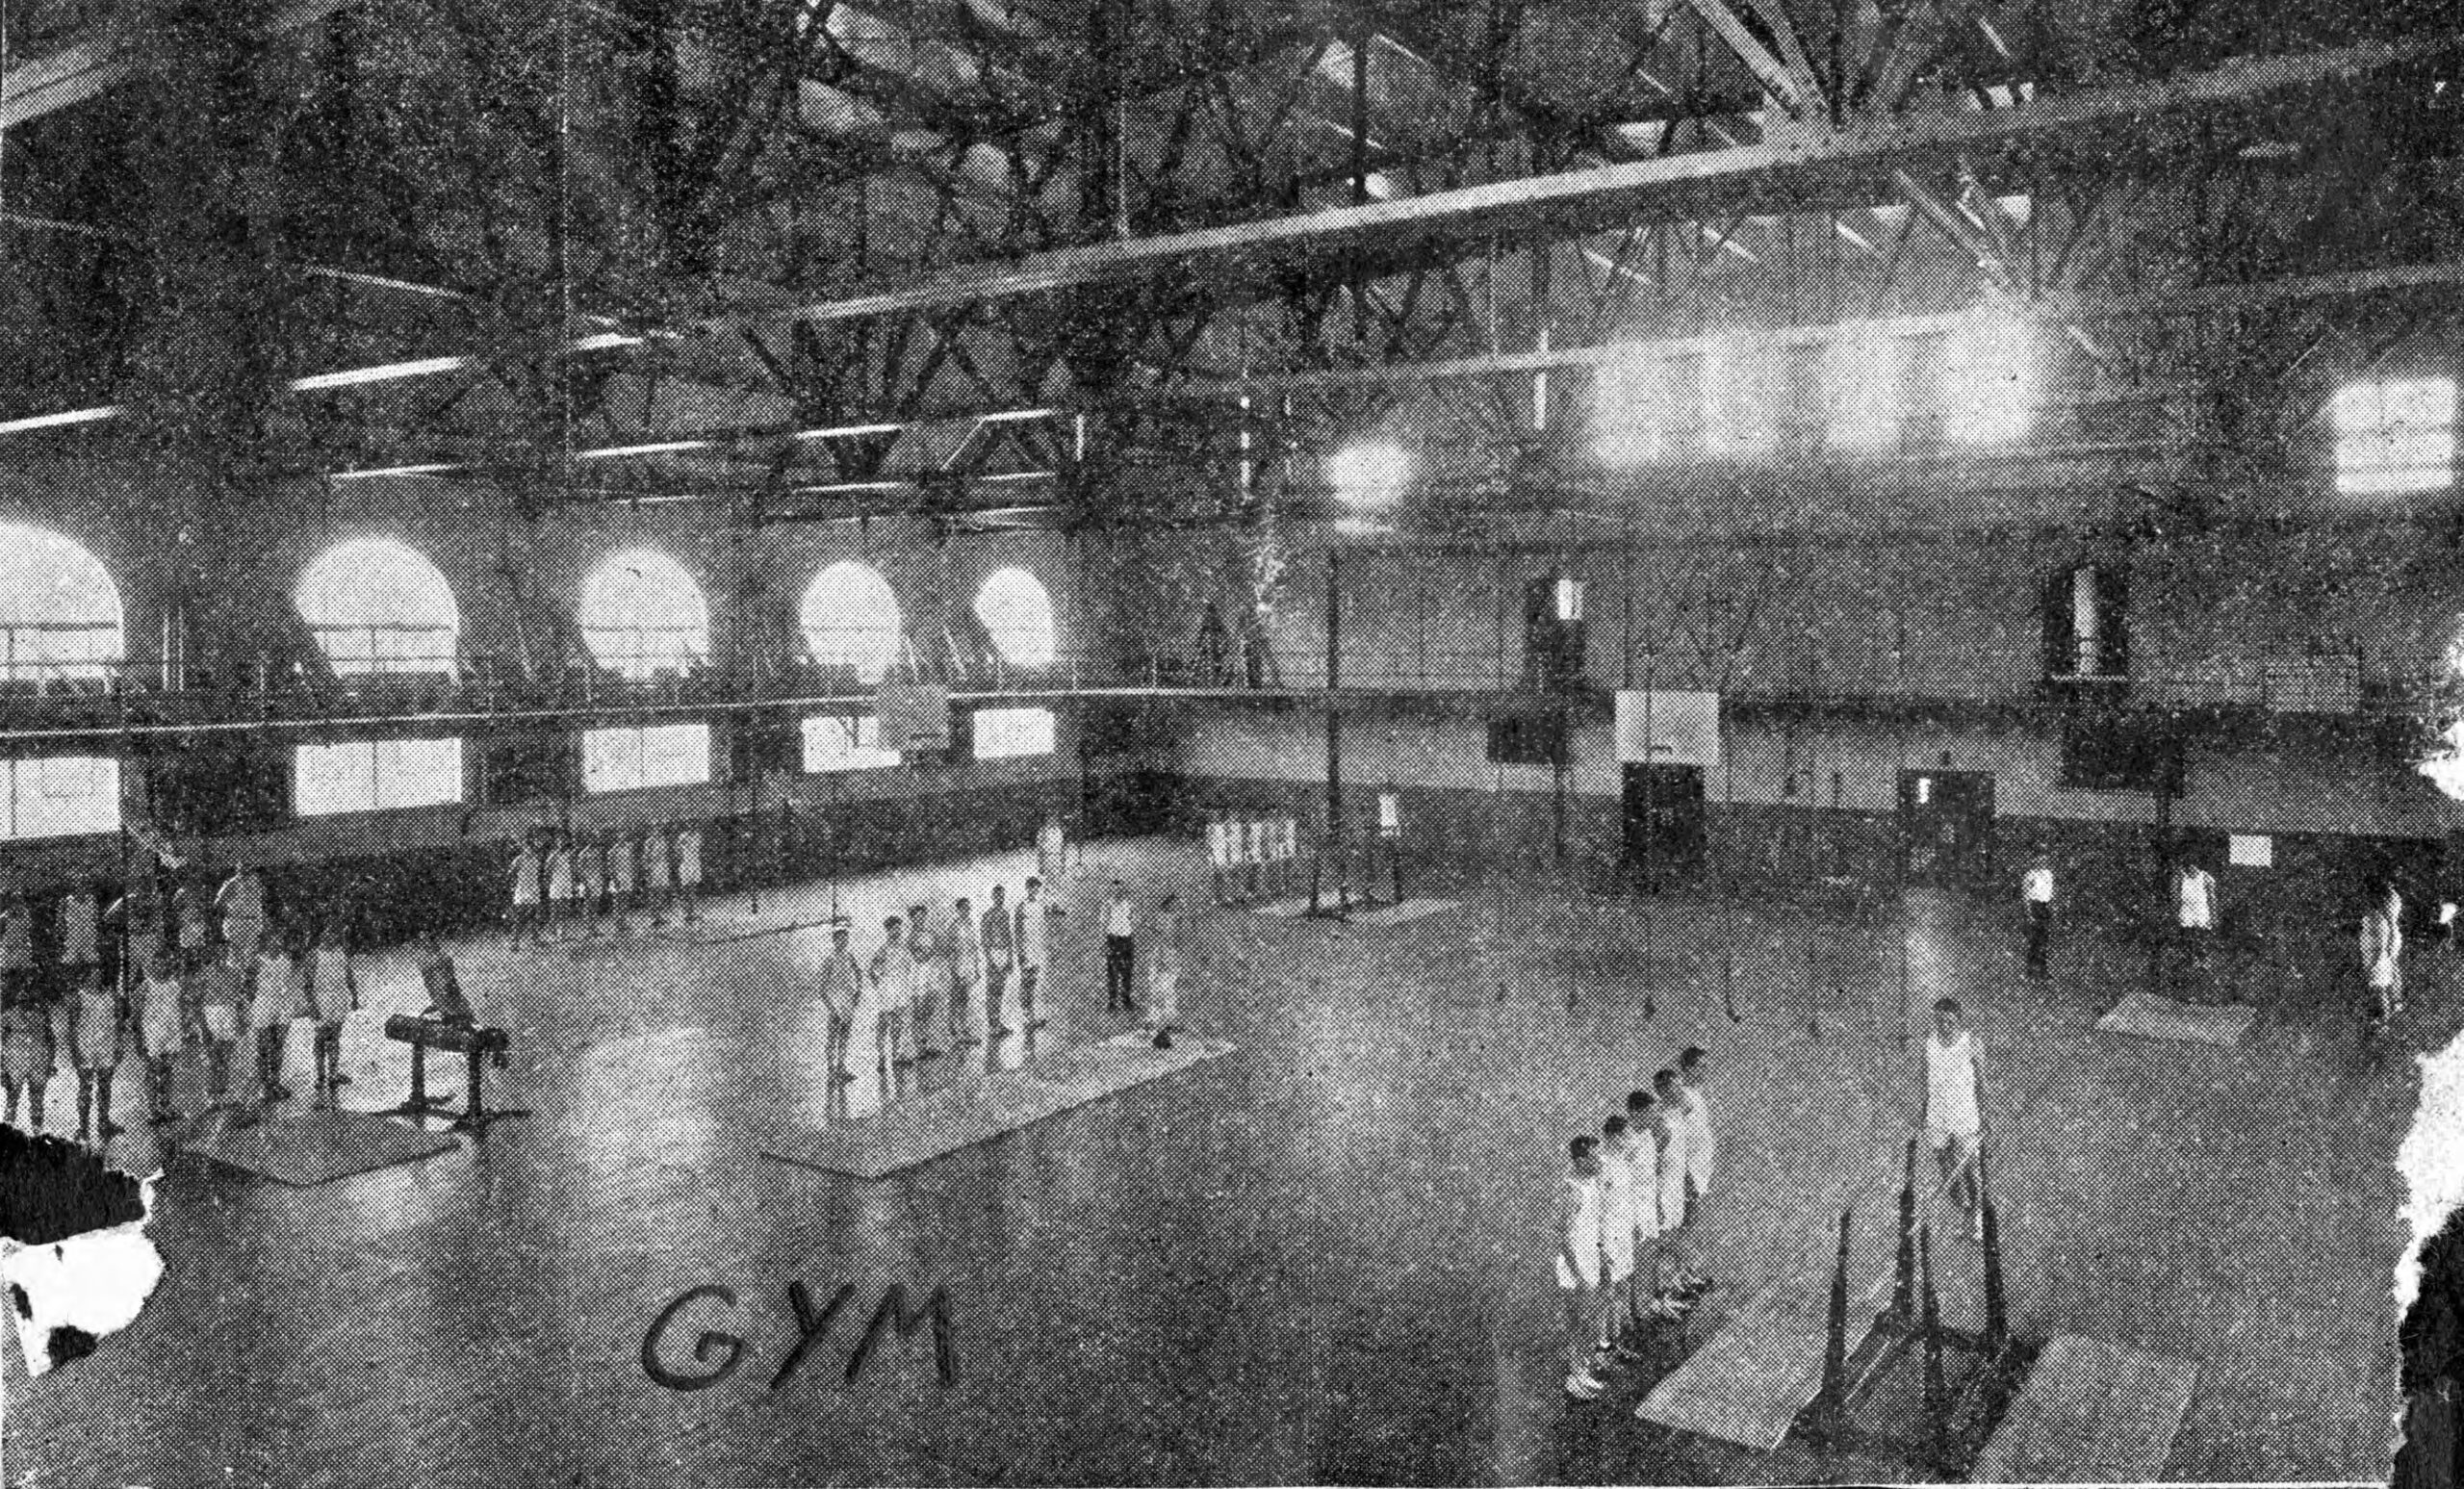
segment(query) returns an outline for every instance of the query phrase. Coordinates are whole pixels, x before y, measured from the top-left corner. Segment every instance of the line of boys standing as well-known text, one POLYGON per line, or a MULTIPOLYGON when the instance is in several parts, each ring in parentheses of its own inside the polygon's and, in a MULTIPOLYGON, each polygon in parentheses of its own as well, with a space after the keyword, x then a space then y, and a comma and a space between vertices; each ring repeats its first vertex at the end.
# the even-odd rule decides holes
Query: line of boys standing
POLYGON ((629 911, 646 912, 653 928, 663 927, 672 912, 686 924, 699 919, 698 904, 705 878, 703 828, 694 822, 648 825, 637 832, 581 834, 563 828, 546 828, 528 834, 520 843, 509 864, 511 945, 520 947, 526 930, 534 944, 579 936, 594 938, 608 922, 614 934, 629 933, 629 911))
POLYGON ((832 945, 816 982, 828 1018, 829 1111, 834 1117, 848 1115, 850 1087, 868 1080, 885 1099, 913 1092, 918 1064, 977 1041, 979 1028, 988 1040, 1034 1032, 1049 1022, 1040 999, 1047 990, 1052 919, 1065 913, 1043 897, 1041 876, 1028 877, 1022 899, 1013 906, 1003 886, 990 887, 988 906, 979 915, 968 898, 956 899, 948 915, 936 918, 921 905, 885 919, 883 943, 865 960, 852 950, 852 928, 842 919, 832 926, 832 945), (1018 990, 1014 1026, 1009 992, 1014 978, 1018 990))
POLYGON ((328 920, 315 937, 270 915, 264 877, 243 861, 208 895, 192 875, 177 882, 167 906, 151 870, 138 874, 122 897, 103 911, 90 886, 75 886, 63 897, 54 928, 61 980, 47 979, 35 964, 32 909, 21 891, 0 896, 0 974, 5 974, 5 1007, 0 1009, 0 1090, 9 1121, 15 1121, 21 1092, 34 1129, 44 1127, 46 1087, 64 1052, 78 1075, 78 1142, 108 1141, 122 1131, 112 1119, 114 1076, 124 1056, 133 1052, 143 1063, 150 1117, 158 1123, 177 1118, 169 1100, 176 1060, 192 1043, 201 1051, 210 1103, 228 1105, 230 1055, 244 1037, 254 1039, 261 1106, 290 1097, 282 1067, 290 1026, 299 1016, 313 1016, 316 1099, 326 1104, 348 1079, 340 1070, 341 1025, 359 1001, 346 927, 339 916, 328 920), (117 952, 116 967, 105 964, 105 950, 117 952), (59 995, 64 983, 74 987, 74 998, 59 995))
POLYGON ((1681 1321, 1712 1284, 1692 1270, 1685 1240, 1716 1169, 1716 1134, 1705 1086, 1707 1056, 1702 1048, 1689 1045, 1673 1067, 1656 1071, 1652 1088, 1630 1092, 1624 1112, 1606 1117, 1597 1137, 1585 1133, 1571 1140, 1562 1189, 1555 1271, 1566 1318, 1566 1393, 1578 1399, 1593 1399, 1606 1388, 1600 1373, 1613 1360, 1640 1358, 1640 1335, 1656 1321, 1681 1321))
POLYGON ((1299 850, 1297 818, 1289 812, 1261 812, 1231 809, 1215 809, 1209 813, 1208 839, 1215 898, 1219 905, 1242 904, 1290 893, 1296 881, 1299 850))

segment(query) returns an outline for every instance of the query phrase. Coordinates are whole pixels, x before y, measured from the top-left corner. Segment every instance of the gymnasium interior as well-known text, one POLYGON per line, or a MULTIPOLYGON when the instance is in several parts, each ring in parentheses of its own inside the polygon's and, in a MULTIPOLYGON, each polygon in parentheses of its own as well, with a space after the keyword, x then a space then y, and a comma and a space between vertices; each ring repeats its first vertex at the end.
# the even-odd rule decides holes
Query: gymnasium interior
POLYGON ((2456 499, 2464 22, 2424 0, 6 0, 0 40, 0 888, 18 940, 10 1072, 10 1121, 147 1181, 142 1233, 162 1270, 138 1311, 44 1351, 23 1291, 3 1366, 9 1484, 2452 1482, 2464 1343, 2399 1306, 2422 1065, 2464 1031, 2448 915, 2464 896, 2464 518, 2456 499), (1704 1053, 1719 1162, 1681 1207, 1683 1297, 1641 1290, 1587 1377, 1557 1275, 1569 1155, 1690 1048, 1704 1053), (1035 876, 1040 1011, 991 1000, 931 1059, 840 1057, 833 929, 871 960, 892 916, 1011 929, 1035 876), (231 919, 347 939, 355 982, 330 1055, 303 1013, 209 1071, 201 1008, 231 919), (1951 998, 1985 1053, 1972 1216, 1927 1153, 1927 1032, 1951 998), (135 923, 152 896, 197 911, 158 1080, 135 923), (118 999, 130 1026, 102 1055, 41 1013, 118 999), (101 909, 99 992, 73 972, 81 893, 101 909), (553 864, 578 843, 589 902, 570 911, 553 864), (116 1066, 88 1137, 81 1069, 116 1066))

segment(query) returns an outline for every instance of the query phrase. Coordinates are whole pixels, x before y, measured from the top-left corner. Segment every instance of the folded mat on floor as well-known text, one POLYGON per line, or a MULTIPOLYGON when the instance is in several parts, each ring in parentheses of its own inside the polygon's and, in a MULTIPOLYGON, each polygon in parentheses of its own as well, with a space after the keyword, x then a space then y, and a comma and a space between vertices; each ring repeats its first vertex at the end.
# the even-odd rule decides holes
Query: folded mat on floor
POLYGON ((878 1112, 827 1127, 791 1129, 775 1135, 762 1146, 763 1155, 787 1163, 862 1178, 876 1178, 907 1168, 1234 1052, 1235 1046, 1224 1041, 1182 1034, 1169 1049, 1157 1049, 1143 1037, 1132 1035, 1056 1051, 1018 1068, 980 1076, 959 1085, 888 1104, 878 1112))

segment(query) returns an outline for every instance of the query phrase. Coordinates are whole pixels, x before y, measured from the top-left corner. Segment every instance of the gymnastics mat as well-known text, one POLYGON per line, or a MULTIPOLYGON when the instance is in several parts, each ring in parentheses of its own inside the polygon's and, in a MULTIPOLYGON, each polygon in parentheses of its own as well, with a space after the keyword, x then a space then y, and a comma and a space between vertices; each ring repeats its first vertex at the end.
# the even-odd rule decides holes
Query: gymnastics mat
POLYGON ((2162 1477, 2195 1390, 2199 1367, 2191 1360, 2143 1352, 2079 1336, 2061 1336, 2047 1345, 1969 1473, 1973 1482, 2028 1483, 2090 1482, 2143 1483, 2162 1477))
POLYGON ((244 1126, 234 1125, 227 1111, 209 1114, 179 1144, 180 1151, 291 1186, 304 1187, 426 1158, 457 1147, 451 1137, 424 1131, 385 1115, 305 1105, 295 1110, 279 1108, 260 1121, 244 1126))
POLYGON ((1180 1034, 1170 1049, 1157 1049, 1142 1036, 1129 1035, 1042 1055, 1020 1068, 981 1076, 963 1084, 895 1102, 859 1119, 823 1128, 787 1130, 773 1137, 760 1149, 767 1158, 825 1171, 870 1179, 886 1176, 1235 1052, 1235 1046, 1225 1041, 1180 1034))
POLYGON ((1411 922, 1455 908, 1460 902, 1452 900, 1413 898, 1392 905, 1382 905, 1373 909, 1353 911, 1349 918, 1352 923, 1378 926, 1390 926, 1411 922))
MULTIPOLYGON (((1651 1391, 1635 1414, 1639 1421, 1766 1452, 1776 1450, 1819 1392, 1827 1345, 1828 1282, 1795 1283, 1766 1288, 1744 1306, 1651 1391)), ((1883 1310, 1870 1299, 1859 1299, 1850 1308, 1848 1344, 1852 1355, 1883 1310)))
POLYGON ((743 919, 704 917, 689 925, 672 925, 652 930, 649 935, 657 939, 677 944, 708 945, 725 943, 810 929, 825 929, 832 923, 827 919, 743 919))
POLYGON ((2246 1004, 2212 1006, 2186 1004, 2142 992, 2132 992, 2120 1000, 2097 1024, 2099 1031, 2231 1047, 2247 1037, 2255 1019, 2255 1011, 2246 1004))

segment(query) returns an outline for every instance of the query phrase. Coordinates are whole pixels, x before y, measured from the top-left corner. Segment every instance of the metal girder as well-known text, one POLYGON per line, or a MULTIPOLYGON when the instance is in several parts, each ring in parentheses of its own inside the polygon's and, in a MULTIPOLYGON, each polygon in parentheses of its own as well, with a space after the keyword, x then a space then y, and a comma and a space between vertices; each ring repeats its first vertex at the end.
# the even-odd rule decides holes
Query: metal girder
POLYGON ((1686 0, 1690 7, 1759 81, 1768 94, 1800 122, 1810 122, 1820 116, 1822 100, 1809 68, 1804 68, 1802 51, 1797 52, 1798 66, 1787 65, 1758 39, 1723 0, 1686 0))
MULTIPOLYGON (((140 65, 141 47, 122 21, 100 26, 94 34, 49 56, 21 64, 0 76, 0 133, 95 96, 123 81, 140 65)), ((276 13, 270 29, 276 35, 302 28, 358 0, 298 0, 276 13)))
MULTIPOLYGON (((1593 231, 1656 216, 1695 217, 1722 198, 1810 189, 1837 172, 1989 149, 2080 141, 2158 116, 2230 106, 2458 49, 2464 36, 2375 43, 2239 63, 2169 81, 2044 97, 2008 110, 1926 116, 1855 126, 1837 135, 1597 167, 1254 222, 1127 240, 1026 256, 1008 264, 972 266, 782 313, 787 319, 817 322, 863 319, 1189 271, 1213 274, 1330 261, 1347 252, 1409 250, 1432 242, 1593 231)), ((739 316, 695 321, 692 331, 728 331, 769 316, 739 316)))

